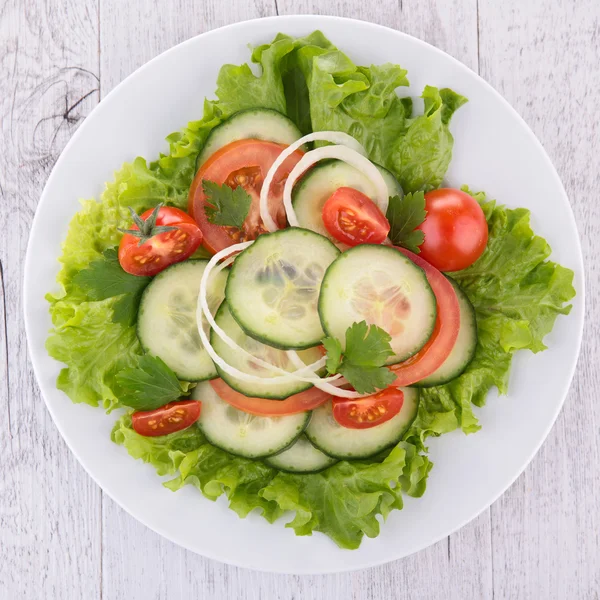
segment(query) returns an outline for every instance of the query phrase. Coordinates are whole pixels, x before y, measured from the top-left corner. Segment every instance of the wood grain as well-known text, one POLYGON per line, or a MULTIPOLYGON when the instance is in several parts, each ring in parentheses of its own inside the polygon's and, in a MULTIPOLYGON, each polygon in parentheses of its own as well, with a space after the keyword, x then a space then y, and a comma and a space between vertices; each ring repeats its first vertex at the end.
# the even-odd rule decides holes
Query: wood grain
POLYGON ((100 491, 79 465, 64 443, 43 404, 27 356, 22 317, 22 281, 23 263, 30 225, 42 188, 56 159, 67 141, 98 100, 97 64, 97 5, 93 0, 79 1, 46 4, 42 2, 5 2, 0 10, 0 112, 2 140, 0 158, 0 259, 2 268, 4 320, 0 329, 0 354, 9 368, 2 366, 0 445, 0 598, 94 598, 100 595, 99 564, 101 560, 100 535, 100 491))
POLYGON ((64 0, 20 2, 0 6, 0 105, 2 152, 0 159, 0 395, 0 598, 165 598, 244 599, 515 598, 597 598, 600 585, 599 501, 600 495, 600 410, 595 400, 600 394, 600 266, 600 204, 594 201, 600 169, 596 155, 600 140, 595 98, 600 85, 598 41, 600 8, 596 0, 508 0, 500 4, 492 0, 382 0, 372 4, 359 0, 233 0, 229 1, 64 0), (268 15, 301 13, 332 14, 370 20, 404 31, 436 45, 479 72, 517 108, 547 148, 567 188, 581 232, 588 279, 587 333, 577 374, 567 404, 547 442, 520 480, 488 511, 449 538, 416 555, 378 568, 341 575, 296 577, 259 573, 215 563, 175 546, 135 521, 95 486, 66 448, 42 403, 27 357, 21 314, 21 278, 28 231, 41 189, 61 149, 94 105, 128 74, 167 48, 201 32, 236 21, 268 15))
POLYGON ((600 205, 596 200, 600 168, 597 156, 600 139, 600 126, 593 100, 600 88, 600 70, 598 66, 598 38, 600 31, 598 3, 592 0, 574 3, 567 1, 549 3, 543 0, 514 3, 509 11, 492 0, 480 1, 480 48, 482 76, 498 89, 526 120, 550 154, 568 193, 578 223, 587 271, 586 333, 576 375, 564 408, 551 434, 526 472, 492 508, 495 592, 500 597, 597 598, 600 591, 600 545, 598 535, 600 480, 598 467, 600 456, 600 411, 597 400, 600 389, 600 308, 598 302, 600 278, 598 257, 600 252, 600 205))

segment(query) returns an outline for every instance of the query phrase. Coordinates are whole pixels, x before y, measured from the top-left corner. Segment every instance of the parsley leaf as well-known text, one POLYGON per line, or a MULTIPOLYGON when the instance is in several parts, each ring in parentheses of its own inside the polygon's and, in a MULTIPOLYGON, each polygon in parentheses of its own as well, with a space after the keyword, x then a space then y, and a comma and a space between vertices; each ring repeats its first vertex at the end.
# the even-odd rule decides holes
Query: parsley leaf
POLYGON ((153 410, 178 399, 183 395, 185 391, 175 374, 160 358, 149 355, 142 355, 139 360, 137 367, 123 369, 116 374, 116 380, 120 403, 137 410, 153 410))
POLYGON ((98 301, 117 296, 122 296, 113 306, 113 322, 129 325, 134 323, 142 293, 152 278, 132 275, 124 271, 119 263, 117 250, 113 247, 104 251, 103 258, 92 261, 89 266, 74 275, 73 282, 84 290, 91 301, 98 301))
POLYGON ((390 197, 388 208, 386 215, 390 225, 390 230, 389 237, 393 244, 404 247, 415 253, 420 253, 419 246, 424 242, 424 233, 416 229, 424 220, 426 216, 424 192, 407 193, 402 199, 398 196, 390 197))
POLYGON ((207 200, 212 206, 206 204, 205 209, 206 215, 209 222, 217 225, 241 228, 248 214, 252 202, 252 198, 243 187, 239 186, 233 189, 225 184, 221 185, 208 180, 203 180, 202 185, 207 200))
POLYGON ((344 353, 345 360, 355 365, 368 367, 373 366, 378 367, 384 365, 387 358, 394 355, 390 345, 391 336, 381 328, 375 325, 368 326, 365 320, 354 324, 346 330, 346 345, 344 353))
POLYGON ((374 392, 378 389, 384 389, 394 381, 396 377, 389 369, 384 366, 386 359, 394 354, 390 346, 391 336, 382 329, 374 325, 368 325, 364 320, 353 324, 348 328, 345 335, 346 341, 345 349, 342 354, 342 344, 335 338, 327 337, 322 342, 327 352, 327 369, 330 374, 341 373, 358 393, 369 393, 374 392))
POLYGON ((341 373, 358 393, 373 393, 379 390, 384 389, 393 383, 396 377, 387 367, 372 367, 356 366, 346 362, 341 369, 341 373))

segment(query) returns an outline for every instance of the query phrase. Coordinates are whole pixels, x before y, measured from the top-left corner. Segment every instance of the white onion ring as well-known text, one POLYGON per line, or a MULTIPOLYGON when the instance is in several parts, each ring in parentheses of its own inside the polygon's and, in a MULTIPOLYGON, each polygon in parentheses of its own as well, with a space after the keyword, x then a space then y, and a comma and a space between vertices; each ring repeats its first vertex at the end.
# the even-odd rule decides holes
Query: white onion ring
POLYGON ((326 131, 324 132, 315 132, 307 135, 301 138, 283 150, 272 165, 265 178, 261 190, 259 203, 260 215, 264 225, 269 232, 273 232, 279 229, 272 217, 268 209, 268 196, 273 179, 278 169, 290 155, 306 143, 314 141, 323 141, 345 146, 366 157, 366 152, 361 144, 354 138, 346 133, 334 131, 326 131))

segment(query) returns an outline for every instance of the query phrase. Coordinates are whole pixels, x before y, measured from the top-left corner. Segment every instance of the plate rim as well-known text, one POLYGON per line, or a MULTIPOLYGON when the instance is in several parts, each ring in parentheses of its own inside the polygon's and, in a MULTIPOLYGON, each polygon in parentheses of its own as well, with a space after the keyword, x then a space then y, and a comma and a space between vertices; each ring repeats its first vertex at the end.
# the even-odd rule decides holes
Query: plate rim
POLYGON ((581 352, 585 318, 586 296, 586 275, 579 231, 568 195, 551 159, 540 141, 520 114, 494 87, 468 66, 436 46, 404 32, 380 24, 358 19, 328 15, 310 15, 294 14, 282 16, 273 16, 245 20, 206 31, 168 48, 136 69, 120 82, 98 103, 71 137, 61 152, 44 186, 31 225, 24 263, 22 284, 23 312, 28 354, 40 393, 56 427, 69 449, 86 472, 100 489, 105 493, 121 508, 143 525, 173 543, 206 558, 227 564, 256 571, 286 574, 322 574, 350 572, 386 564, 415 554, 453 534, 478 517, 501 497, 524 472, 545 442, 563 407, 570 389, 581 352), (581 286, 577 290, 577 300, 581 305, 579 320, 572 325, 577 327, 576 353, 560 394, 561 398, 548 425, 521 467, 504 487, 484 506, 476 513, 464 519, 457 525, 449 527, 444 533, 425 541, 408 554, 402 552, 392 555, 386 560, 366 560, 360 565, 334 569, 265 569, 248 565, 213 552, 200 552, 189 544, 175 539, 162 527, 149 524, 145 518, 138 516, 101 484, 85 462, 74 449, 71 438, 60 422, 40 383, 41 368, 31 345, 31 324, 28 318, 32 301, 29 292, 29 275, 31 271, 33 238, 32 233, 37 228, 41 205, 49 200, 49 191, 67 152, 83 133, 90 116, 105 109, 109 102, 130 79, 164 59, 166 55, 183 46, 194 43, 198 38, 209 38, 226 30, 233 33, 235 29, 242 29, 253 23, 275 23, 283 30, 287 23, 301 20, 316 25, 325 22, 343 22, 358 23, 369 28, 386 30, 431 50, 467 70, 502 103, 519 123, 544 157, 554 180, 553 184, 559 188, 567 205, 570 223, 575 232, 577 267, 581 286))

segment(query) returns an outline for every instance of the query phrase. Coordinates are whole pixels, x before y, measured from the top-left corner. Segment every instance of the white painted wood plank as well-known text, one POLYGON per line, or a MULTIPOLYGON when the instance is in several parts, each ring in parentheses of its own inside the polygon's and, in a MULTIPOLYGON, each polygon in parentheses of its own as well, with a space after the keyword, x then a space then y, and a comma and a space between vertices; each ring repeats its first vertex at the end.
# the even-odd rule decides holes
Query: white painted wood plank
POLYGON ((85 116, 97 102, 97 7, 94 0, 55 3, 35 2, 5 2, 0 10, 0 203, 0 256, 4 285, 2 298, 5 318, 0 324, 0 358, 6 361, 1 368, 0 478, 0 598, 95 598, 100 594, 100 492, 66 447, 44 406, 27 357, 22 312, 22 268, 30 224, 43 186, 51 168, 65 144, 85 116))
POLYGON ((564 183, 578 222, 587 270, 587 296, 586 335, 575 379, 564 409, 548 439, 526 472, 492 508, 495 594, 500 598, 598 598, 600 579, 599 499, 600 495, 600 411, 597 400, 600 393, 600 307, 598 303, 600 292, 600 206, 597 201, 599 176, 598 147, 600 136, 596 99, 600 83, 598 40, 600 17, 600 5, 594 0, 577 2, 533 0, 500 4, 492 0, 480 0, 480 54, 482 75, 499 90, 527 121, 548 151, 564 183))
POLYGON ((353 18, 373 22, 410 34, 436 46, 463 62, 472 69, 477 70, 477 13, 476 0, 463 0, 459 3, 448 0, 379 0, 372 2, 357 0, 331 0, 324 2, 317 0, 277 0, 278 14, 315 14, 330 15, 353 18))

